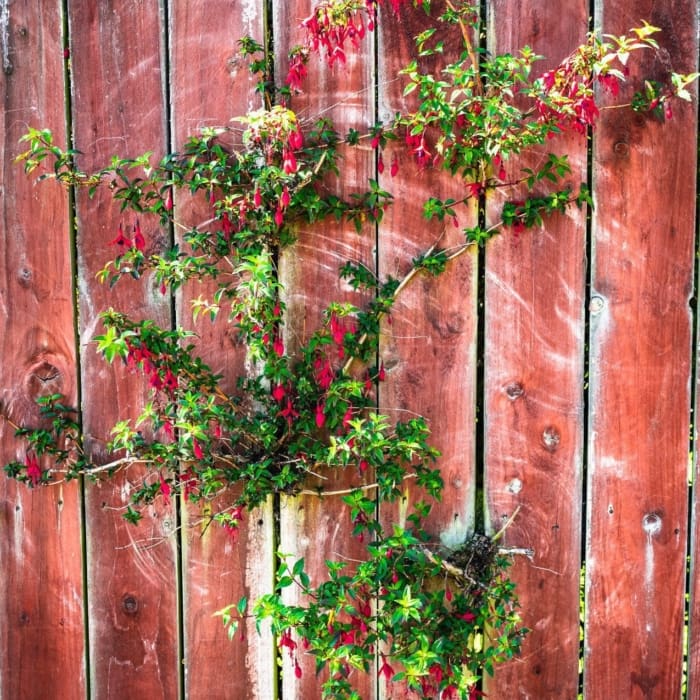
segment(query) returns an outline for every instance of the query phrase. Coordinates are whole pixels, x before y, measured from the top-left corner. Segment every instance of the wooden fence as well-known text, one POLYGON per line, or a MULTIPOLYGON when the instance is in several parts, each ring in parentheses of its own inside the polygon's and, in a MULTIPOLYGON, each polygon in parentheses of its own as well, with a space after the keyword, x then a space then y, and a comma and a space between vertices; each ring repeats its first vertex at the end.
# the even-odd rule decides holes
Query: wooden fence
MULTIPOLYGON (((483 253, 464 256, 440 279, 423 281, 402 297, 383 351, 388 378, 383 405, 419 411, 431 420, 447 490, 432 525, 452 542, 464 537, 482 508, 493 532, 519 508, 505 542, 536 552, 514 564, 525 624, 532 629, 520 658, 499 669, 485 689, 492 700, 567 698, 700 698, 700 517, 693 451, 697 356, 695 332, 697 109, 680 104, 666 126, 619 109, 604 113, 590 141, 571 139, 572 181, 590 181, 596 209, 551 219, 536 232, 494 239, 483 253), (585 623, 581 637, 580 588, 585 562, 585 623)), ((200 127, 220 124, 258 104, 247 71, 235 54, 237 37, 270 33, 279 64, 299 38, 298 24, 310 11, 310 1, 216 0, 0 0, 0 42, 3 95, 0 248, 0 399, 3 413, 16 422, 33 420, 36 396, 59 391, 80 406, 89 450, 98 460, 115 419, 136 412, 143 390, 98 359, 90 343, 101 311, 111 305, 166 324, 190 319, 188 295, 166 300, 147 285, 118 285, 109 292, 94 276, 107 260, 120 214, 105 195, 69 200, 59 186, 34 184, 12 161, 27 125, 51 128, 60 144, 71 131, 86 168, 105 164, 111 156, 173 149, 200 127)), ((215 527, 202 532, 194 512, 158 505, 137 529, 124 523, 119 510, 138 474, 95 485, 75 482, 33 491, 0 477, 0 699, 157 698, 312 699, 320 696, 310 661, 301 679, 278 670, 274 642, 249 628, 246 643, 230 642, 213 612, 240 597, 265 591, 272 579, 275 547, 299 554, 320 572, 327 552, 349 555, 342 504, 314 498, 284 499, 249 518, 237 545, 215 527)), ((592 9, 595 24, 618 34, 646 19, 663 30, 661 52, 645 56, 645 72, 697 70, 698 13, 697 0, 488 0, 487 46, 502 52, 529 44, 552 65, 584 38, 592 9)), ((280 261, 293 326, 314 325, 324 304, 339 297, 335 260, 375 260, 382 274, 399 272, 440 233, 420 217, 420 202, 456 187, 437 173, 413 173, 406 167, 376 242, 337 225, 304 230, 293 253, 280 261)), ((303 99, 307 115, 323 107, 344 129, 388 118, 402 103, 400 86, 387 80, 408 60, 422 15, 404 8, 343 70, 322 71, 303 99)), ((244 360, 224 327, 201 324, 206 360, 233 382, 244 360)), ((8 424, 0 420, 0 457, 3 463, 23 456, 8 424)), ((373 151, 357 154, 350 190, 374 172, 373 151)), ((391 695, 371 676, 363 688, 363 699, 391 695)))

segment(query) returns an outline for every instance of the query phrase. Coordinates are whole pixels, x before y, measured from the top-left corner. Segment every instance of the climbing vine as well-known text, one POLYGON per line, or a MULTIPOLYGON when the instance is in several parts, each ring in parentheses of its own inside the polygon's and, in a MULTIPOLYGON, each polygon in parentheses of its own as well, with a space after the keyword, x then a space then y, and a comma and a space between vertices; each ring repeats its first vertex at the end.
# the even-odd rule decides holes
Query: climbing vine
MULTIPOLYGON (((198 336, 181 328, 164 330, 151 320, 137 321, 113 308, 102 313, 103 331, 92 340, 105 360, 142 377, 151 392, 139 418, 116 423, 109 446, 114 461, 96 466, 84 447, 75 411, 58 395, 41 398, 42 427, 16 426, 16 436, 26 441, 25 459, 5 465, 5 472, 33 487, 75 477, 101 478, 139 463, 147 469, 124 514, 137 524, 143 505, 176 497, 204 505, 226 491, 229 505, 210 516, 234 536, 250 511, 276 494, 324 495, 323 477, 341 471, 352 483, 342 495, 351 515, 352 535, 365 547, 365 559, 356 563, 328 560, 325 581, 312 581, 303 561, 281 553, 273 590, 256 600, 241 600, 220 612, 232 638, 245 617, 269 621, 281 652, 290 654, 295 674, 302 675, 299 654, 313 654, 318 670, 327 668, 323 697, 359 698, 352 679, 377 663, 379 675, 389 683, 400 682, 419 697, 476 698, 482 674, 518 652, 523 636, 513 584, 506 575, 509 560, 494 538, 474 533, 455 551, 439 546, 425 519, 444 487, 425 419, 392 420, 377 409, 377 386, 386 378, 379 347, 383 324, 400 293, 419 275, 440 275, 451 261, 499 233, 518 235, 554 213, 591 205, 587 187, 565 184, 571 172, 566 154, 555 153, 558 135, 572 131, 586 138, 599 116, 598 92, 618 97, 633 52, 656 49, 656 28, 644 23, 621 37, 593 33, 555 68, 537 75, 537 57, 527 46, 516 54, 492 55, 479 47, 479 7, 461 0, 424 2, 426 29, 416 37, 416 58, 401 71, 406 95, 414 94, 416 108, 385 122, 340 134, 328 118, 302 119, 293 108, 317 57, 338 68, 380 20, 389 22, 403 1, 323 0, 302 24, 301 43, 290 51, 284 84, 272 83, 269 57, 256 39, 247 36, 238 43, 265 100, 263 108, 235 118, 233 126, 205 129, 156 163, 150 155, 116 159, 95 173, 80 170, 80 152, 56 146, 50 131, 30 128, 22 140, 27 148, 18 158, 28 171, 93 193, 106 188, 122 210, 122 221, 111 242, 115 253, 98 275, 106 285, 123 284, 122 279, 153 279, 164 296, 205 277, 215 281, 216 292, 193 301, 193 313, 234 326, 250 360, 233 393, 222 390, 219 377, 197 355, 198 336), (341 266, 339 276, 367 300, 365 304, 331 303, 313 331, 293 352, 286 346, 287 310, 277 267, 281 252, 294 247, 297 228, 333 220, 352 222, 360 236, 379 224, 393 197, 381 182, 371 178, 364 189, 345 197, 327 190, 328 174, 343 174, 342 152, 364 143, 375 149, 377 170, 399 178, 401 167, 443 168, 462 185, 457 199, 428 198, 423 207, 425 218, 458 224, 460 207, 483 207, 494 189, 506 192, 497 222, 464 228, 462 243, 451 248, 432 247, 415 259, 405 277, 380 279, 374 271, 352 260, 341 266), (412 504, 405 526, 380 522, 376 504, 401 500, 407 480, 414 481, 423 497, 412 504), (153 215, 178 232, 178 243, 159 252, 141 228, 140 219, 153 215), (193 227, 178 218, 178 191, 201 199, 209 218, 193 227), (534 147, 554 149, 535 170, 513 165, 512 158, 534 147), (390 141, 405 148, 414 164, 384 163, 384 150, 390 141), (458 52, 447 52, 445 38, 454 31, 462 42, 458 52), (292 586, 301 593, 299 604, 289 604, 283 592, 292 586), (510 200, 506 194, 516 188, 529 194, 510 200)), ((672 74, 663 82, 646 81, 627 106, 659 120, 672 118, 672 99, 691 99, 687 88, 698 76, 672 74)))

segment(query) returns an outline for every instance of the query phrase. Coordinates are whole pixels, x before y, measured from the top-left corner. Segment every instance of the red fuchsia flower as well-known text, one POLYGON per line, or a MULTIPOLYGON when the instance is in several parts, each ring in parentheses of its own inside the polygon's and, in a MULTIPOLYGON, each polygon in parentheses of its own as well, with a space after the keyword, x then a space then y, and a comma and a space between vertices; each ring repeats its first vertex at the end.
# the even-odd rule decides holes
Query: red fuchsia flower
POLYGON ((358 467, 360 474, 364 474, 367 470, 368 468, 368 462, 365 460, 360 460, 358 467))
POLYGON ((302 670, 295 658, 294 674, 295 673, 295 678, 300 679, 302 676, 302 670))
POLYGON ((497 174, 498 179, 505 182, 506 176, 506 171, 502 159, 500 155, 496 155, 493 160, 493 167, 497 174))
POLYGON ((307 76, 307 71, 306 64, 308 61, 308 51, 301 49, 291 56, 287 76, 285 82, 293 92, 301 92, 303 82, 307 76))
POLYGON ((280 205, 282 209, 286 209, 290 203, 290 195, 288 187, 285 185, 280 198, 280 205))
POLYGON ((381 364, 377 375, 377 380, 380 381, 385 381, 386 377, 386 372, 383 364, 381 364))
POLYGON ((318 428, 322 428, 325 423, 325 403, 321 402, 322 403, 317 404, 315 411, 315 421, 318 428))
POLYGON ((213 436, 217 439, 221 439, 223 434, 221 425, 217 422, 215 422, 212 428, 213 432, 213 436))
POLYGON ((36 456, 27 454, 25 457, 25 463, 27 475, 33 487, 37 486, 41 480, 42 476, 42 471, 40 467, 36 456))
POLYGON ((163 382, 158 372, 154 371, 150 376, 149 385, 152 388, 157 391, 161 390, 163 386, 163 382))
POLYGON ((167 480, 166 481, 162 474, 159 475, 160 483, 160 492, 163 498, 164 505, 168 506, 170 505, 170 501, 171 487, 167 480))
POLYGON ((200 444, 197 440, 193 440, 193 454, 196 459, 201 460, 204 458, 204 453, 202 448, 200 444))
POLYGON ((173 208, 173 200, 172 189, 168 188, 166 200, 164 205, 166 211, 171 211, 173 208))
POLYGON ((280 403, 286 395, 286 391, 284 386, 280 383, 275 385, 272 390, 271 394, 274 400, 280 403))
POLYGON ((174 440, 174 429, 172 423, 167 419, 162 426, 163 431, 170 440, 174 440))
POLYGON ((342 345, 344 340, 344 336, 346 331, 344 326, 335 313, 332 313, 330 319, 329 326, 330 324, 331 335, 333 340, 336 345, 342 345))
POLYGON ((124 235, 123 230, 122 224, 120 224, 118 229, 118 233, 117 237, 110 242, 110 245, 116 245, 128 248, 132 247, 132 241, 124 235))
POLYGON ((287 421, 289 426, 291 426, 294 420, 299 417, 299 413, 294 408, 291 398, 288 397, 286 403, 285 407, 277 414, 283 416, 287 421))
POLYGON ((174 375, 170 369, 168 369, 164 378, 163 383, 166 389, 173 393, 178 387, 178 381, 177 376, 174 375))
POLYGON ((599 75, 598 80, 609 93, 615 97, 619 95, 620 86, 618 78, 614 75, 607 74, 605 75, 599 75))
POLYGON ((133 246, 139 251, 143 251, 145 248, 145 239, 142 233, 140 225, 137 219, 134 231, 133 246))
POLYGON ((398 159, 396 155, 394 155, 392 161, 391 160, 390 173, 391 177, 395 177, 398 173, 399 167, 398 159))
POLYGON ((259 186, 255 191, 253 201, 254 201, 254 205, 257 209, 261 206, 262 202, 262 197, 261 192, 259 186))
POLYGON ((385 657, 382 654, 382 658, 383 662, 379 670, 379 676, 384 676, 387 682, 390 682, 394 675, 395 675, 394 670, 388 663, 385 657))
POLYGON ((230 240, 230 236, 233 231, 233 225, 229 217, 227 212, 224 212, 222 219, 222 230, 226 240, 230 240))
POLYGON ((289 133, 288 140, 288 144, 291 149, 296 151, 302 148, 304 139, 301 129, 298 126, 297 129, 289 133))
POLYGON ((475 183, 467 183, 467 189, 471 197, 477 198, 483 193, 484 189, 482 183, 473 182, 475 183))
POLYGON ((198 479, 196 474, 191 468, 180 477, 183 484, 183 493, 185 500, 189 500, 192 494, 196 493, 198 486, 198 479))
POLYGON ((666 120, 668 120, 672 119, 673 115, 671 104, 669 101, 665 101, 664 104, 664 115, 666 120))
POLYGON ((377 167, 379 174, 383 173, 385 168, 382 154, 380 153, 378 160, 377 167))
POLYGON ((284 344, 280 336, 276 334, 273 344, 273 350, 279 357, 283 356, 284 352, 284 344))
POLYGON ((236 542, 238 537, 239 531, 239 527, 237 522, 232 522, 226 521, 223 526, 224 531, 229 535, 234 543, 236 542))
POLYGON ((290 629, 286 629, 280 636, 278 643, 279 648, 287 648, 289 651, 291 657, 293 658, 293 651, 297 648, 297 644, 292 638, 290 629))
POLYGON ((295 155, 291 149, 285 148, 283 151, 283 162, 282 166, 285 174, 294 174, 297 170, 298 167, 295 155))
POLYGON ((378 133, 379 134, 375 134, 371 140, 371 147, 372 149, 376 149, 379 147, 380 143, 380 134, 378 133))
POLYGON ((283 223, 284 219, 283 212, 279 205, 276 209, 275 211, 274 218, 275 224, 279 227, 281 227, 283 223))
POLYGON ((466 612, 459 614, 455 614, 455 618, 456 617, 467 622, 472 622, 476 619, 476 615, 474 613, 470 612, 466 612))
POLYGON ((314 361, 314 376, 316 381, 320 388, 325 390, 329 388, 334 378, 334 372, 331 364, 328 358, 324 356, 325 357, 317 357, 314 361))
POLYGON ((434 664, 429 668, 429 672, 432 678, 434 679, 435 683, 440 684, 443 678, 443 672, 442 667, 438 664, 434 664))

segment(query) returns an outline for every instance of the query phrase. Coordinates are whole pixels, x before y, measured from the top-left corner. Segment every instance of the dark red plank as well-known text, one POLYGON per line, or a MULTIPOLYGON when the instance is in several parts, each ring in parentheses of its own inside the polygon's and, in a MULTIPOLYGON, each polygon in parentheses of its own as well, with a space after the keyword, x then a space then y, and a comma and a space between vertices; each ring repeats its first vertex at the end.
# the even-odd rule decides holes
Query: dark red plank
MULTIPOLYGON (((5 3, 3 21, 1 90, 4 97, 0 138, 2 153, 0 180, 2 187, 0 235, 0 457, 3 463, 15 460, 24 462, 25 451, 5 417, 17 424, 40 426, 36 398, 60 392, 73 406, 77 402, 68 201, 64 190, 52 182, 39 185, 12 160, 22 149, 17 142, 28 126, 51 128, 58 142, 65 142, 63 50, 61 31, 61 3, 5 3)), ((49 688, 54 696, 78 700, 86 693, 79 486, 77 482, 31 490, 1 475, 0 480, 0 614, 3 621, 0 637, 0 696, 10 698, 44 698, 49 688)))
MULTIPOLYGON (((573 208, 566 214, 547 218, 543 226, 517 235, 507 230, 486 248, 484 365, 485 443, 485 488, 489 529, 493 535, 520 509, 501 540, 504 545, 534 550, 534 558, 516 557, 510 574, 517 586, 523 623, 530 630, 519 658, 496 669, 495 680, 487 679, 486 692, 492 697, 574 698, 578 682, 583 420, 585 269, 585 213, 573 208)), ((526 44, 546 59, 536 64, 533 77, 555 66, 586 38, 588 6, 582 1, 554 3, 534 0, 518 3, 497 0, 489 4, 489 47, 493 52, 517 54, 526 44)), ((586 140, 576 134, 557 138, 527 155, 505 162, 508 180, 517 180, 523 167, 538 168, 548 152, 568 153, 572 174, 564 182, 576 190, 586 178, 586 140)), ((518 199, 526 195, 519 188, 497 193, 489 207, 492 224, 497 218, 504 198, 518 199)), ((552 185, 548 183, 534 193, 545 194, 552 185)))
MULTIPOLYGON (((197 526, 203 512, 197 506, 183 509, 183 553, 185 690, 188 698, 233 697, 245 688, 245 698, 264 700, 274 697, 276 674, 273 642, 270 635, 258 636, 252 618, 231 643, 220 618, 212 613, 246 596, 251 601, 270 590, 274 566, 273 515, 271 506, 248 514, 234 543, 228 533, 217 525, 197 526)), ((187 138, 204 127, 230 126, 230 119, 262 106, 262 97, 254 92, 254 79, 250 76, 245 60, 238 55, 236 41, 247 34, 262 43, 264 34, 262 2, 252 0, 243 4, 220 0, 214 3, 190 0, 173 5, 171 25, 171 81, 175 149, 180 148, 187 138)), ((216 286, 209 284, 195 284, 186 288, 178 298, 178 321, 185 327, 193 328, 199 336, 198 348, 204 361, 223 377, 222 388, 229 393, 235 391, 237 378, 245 373, 245 347, 236 341, 224 310, 213 325, 206 316, 193 323, 191 301, 200 296, 211 299, 216 286)), ((179 196, 175 200, 178 221, 189 226, 209 219, 212 211, 205 202, 179 196)), ((227 496, 211 503, 211 511, 227 506, 227 496)))
MULTIPOLYGON (((87 489, 87 537, 91 679, 92 692, 98 697, 176 698, 179 681, 177 626, 177 581, 175 575, 175 515, 171 506, 149 509, 138 528, 128 524, 120 517, 132 489, 145 476, 144 472, 134 467, 110 480, 87 489)), ((112 155, 136 156, 150 149, 157 157, 165 151, 165 111, 161 71, 163 30, 159 2, 153 0, 117 5, 87 1, 69 3, 73 89, 73 119, 76 145, 85 153, 79 164, 86 169, 108 165, 112 155)), ((115 253, 109 245, 121 221, 127 229, 136 222, 132 214, 121 215, 105 189, 90 201, 82 190, 77 198, 82 379, 84 390, 84 415, 87 450, 98 463, 112 458, 104 449, 115 421, 137 416, 145 396, 144 381, 102 361, 89 343, 93 335, 101 331, 98 314, 110 306, 141 318, 148 317, 167 327, 170 323, 169 301, 158 293, 154 280, 122 281, 111 290, 96 281, 95 275, 115 253)), ((141 217, 148 250, 156 249, 166 232, 160 231, 155 221, 141 217)))
MULTIPOLYGON (((690 418, 691 323, 688 302, 692 294, 697 120, 695 107, 675 105, 673 120, 664 126, 655 119, 616 109, 605 114, 594 136, 594 174, 596 207, 593 224, 588 521, 586 570, 587 590, 584 689, 587 697, 656 698, 678 696, 681 688, 684 590, 686 568, 688 445, 690 418)), ((645 51, 641 67, 634 60, 631 79, 661 78, 670 66, 683 73, 693 70, 697 61, 697 4, 684 0, 659 4, 642 0, 633 3, 602 3, 596 18, 606 32, 620 33, 646 19, 663 30, 661 52, 645 51)))

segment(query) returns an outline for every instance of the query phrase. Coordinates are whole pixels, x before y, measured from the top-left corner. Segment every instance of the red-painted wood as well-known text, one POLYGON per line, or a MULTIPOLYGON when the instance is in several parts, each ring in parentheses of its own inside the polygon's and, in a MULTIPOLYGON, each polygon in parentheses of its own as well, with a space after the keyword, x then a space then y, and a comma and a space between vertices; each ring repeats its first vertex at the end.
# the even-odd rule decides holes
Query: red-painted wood
MULTIPOLYGON (((28 126, 51 128, 58 142, 65 142, 64 85, 60 3, 16 3, 5 4, 6 16, 0 16, 1 54, 0 90, 4 97, 0 127, 2 194, 0 228, 0 457, 2 463, 25 460, 24 444, 14 438, 14 428, 4 418, 21 425, 40 426, 36 398, 54 393, 63 393, 66 402, 77 403, 68 203, 65 191, 52 182, 37 186, 34 175, 26 177, 13 159, 23 148, 17 142, 28 126)), ((83 597, 81 567, 80 492, 77 482, 32 490, 4 477, 0 477, 0 644, 0 697, 38 699, 50 694, 72 700, 84 697, 86 685, 82 607, 83 597)))
MULTIPOLYGON (((280 264, 281 278, 285 287, 288 318, 286 344, 291 350, 322 324, 322 310, 332 301, 347 301, 361 306, 362 298, 339 282, 338 269, 347 260, 360 261, 374 269, 374 231, 369 225, 359 237, 352 225, 339 225, 331 221, 299 231, 298 240, 292 249, 283 253, 280 264)), ((319 583, 326 578, 325 558, 346 558, 349 562, 362 556, 364 548, 352 538, 349 510, 337 495, 320 500, 316 495, 282 499, 280 518, 280 551, 304 558, 312 582, 319 583)), ((372 39, 370 34, 357 52, 348 48, 346 65, 329 70, 320 58, 312 57, 304 95, 295 97, 291 105, 303 118, 307 129, 324 109, 323 116, 332 119, 337 130, 343 135, 351 127, 361 129, 374 122, 372 92, 365 90, 372 78, 372 39)), ((298 23, 310 14, 314 3, 302 1, 293 4, 275 3, 273 9, 273 24, 278 76, 286 75, 285 58, 291 46, 301 43, 303 35, 298 23)), ((320 685, 325 675, 316 678, 313 657, 299 655, 303 678, 296 680, 288 654, 283 654, 282 694, 284 698, 312 699, 320 697, 320 685)), ((348 150, 341 162, 343 195, 366 190, 369 177, 374 174, 374 153, 363 147, 348 150)), ((374 695, 373 675, 360 675, 353 670, 351 680, 363 699, 371 700, 374 695)), ((358 482, 356 477, 350 474, 323 483, 327 490, 340 490, 358 482)))
MULTIPOLYGON (((91 689, 96 697, 120 697, 177 698, 179 678, 177 627, 177 580, 175 574, 175 512, 161 504, 147 511, 139 527, 129 525, 121 516, 132 488, 144 477, 144 472, 133 468, 114 479, 87 488, 87 570, 91 689)), ((165 110, 161 69, 163 30, 160 3, 154 0, 118 4, 87 1, 70 2, 69 9, 73 87, 73 119, 76 145, 85 153, 80 162, 86 170, 107 165, 114 154, 133 157, 151 149, 156 157, 165 151, 165 110)), ((143 379, 127 375, 122 367, 110 367, 97 356, 89 340, 102 329, 97 315, 111 305, 137 317, 149 317, 167 328, 170 324, 169 300, 161 296, 149 276, 137 282, 123 280, 111 290, 96 282, 95 275, 115 253, 110 244, 121 221, 127 229, 136 222, 133 214, 120 214, 108 191, 100 191, 92 201, 82 190, 77 199, 79 258, 81 360, 86 447, 97 462, 108 459, 105 447, 114 421, 137 416, 145 396, 143 379)), ((152 219, 140 218, 149 251, 159 249, 167 235, 152 219)))
MULTIPOLYGON (((450 548, 460 545, 474 529, 475 477, 477 281, 477 252, 471 249, 448 264, 448 269, 437 278, 423 273, 414 278, 398 296, 389 321, 384 324, 381 355, 386 369, 386 382, 380 385, 380 409, 396 420, 418 415, 426 417, 431 433, 430 443, 442 452, 438 465, 445 484, 442 501, 434 505, 426 527, 435 540, 450 548)), ((431 197, 460 199, 463 195, 460 185, 446 172, 429 167, 420 170, 403 142, 404 134, 399 134, 399 141, 383 155, 387 166, 380 183, 396 197, 380 225, 378 253, 381 280, 391 276, 401 279, 410 271, 413 260, 432 247, 451 249, 464 243, 463 227, 473 225, 472 217, 462 210, 458 228, 451 222, 425 221, 422 205, 431 197), (395 155, 399 158, 399 172, 392 179, 389 166, 395 155)), ((403 98, 404 81, 395 79, 399 70, 417 56, 413 37, 428 26, 423 10, 405 5, 396 16, 386 7, 380 27, 379 62, 379 108, 381 120, 390 124, 395 112, 416 108, 413 98, 403 98)), ((407 480, 402 501, 394 507, 382 506, 382 521, 389 532, 393 522, 405 526, 416 501, 425 499, 426 495, 407 480)), ((406 697, 406 690, 400 684, 388 685, 380 679, 380 692, 383 697, 406 697)), ((457 34, 443 36, 448 47, 461 39, 457 34)))
MULTIPOLYGON (((274 568, 273 515, 271 506, 248 514, 234 544, 229 534, 217 525, 196 525, 202 516, 201 507, 183 508, 183 551, 185 692, 191 700, 245 696, 250 699, 267 700, 274 697, 276 678, 275 652, 271 635, 259 636, 251 618, 232 643, 219 617, 212 616, 214 612, 246 596, 250 601, 270 591, 274 568)), ((190 0, 172 6, 171 65, 174 147, 179 149, 187 138, 204 127, 229 126, 231 118, 262 107, 262 97, 254 92, 255 85, 244 60, 237 53, 236 39, 248 34, 260 42, 264 40, 263 3, 251 0, 243 4, 229 1, 205 2, 190 0)), ((206 317, 193 324, 191 302, 193 298, 214 294, 215 285, 196 284, 185 289, 178 299, 178 323, 198 331, 200 356, 223 378, 222 388, 229 392, 235 391, 237 377, 245 373, 245 347, 236 341, 225 313, 213 324, 206 317)), ((175 202, 178 221, 193 226, 209 218, 212 212, 206 202, 178 196, 175 202)), ((225 496, 211 504, 211 509, 224 508, 229 503, 225 496)))
MULTIPOLYGON (((485 491, 489 532, 495 533, 520 509, 500 541, 503 545, 533 549, 533 558, 516 557, 510 573, 517 585, 523 623, 529 630, 520 657, 496 670, 495 679, 485 682, 488 696, 547 699, 576 697, 578 681, 583 421, 585 270, 586 265, 585 214, 574 207, 565 215, 549 217, 541 227, 515 235, 509 229, 488 244, 486 251, 485 287, 484 392, 485 491)), ((534 0, 518 3, 497 0, 489 4, 489 48, 495 52, 516 54, 526 44, 545 59, 533 70, 535 75, 555 66, 586 38, 588 5, 582 1, 554 3, 534 0)), ((573 135, 558 138, 523 158, 506 161, 507 178, 517 181, 522 167, 537 168, 548 152, 568 153, 572 173, 565 183, 575 189, 586 180, 586 140, 573 135)), ((519 188, 497 192, 489 206, 489 224, 497 222, 503 200, 524 196, 519 188)))
MULTIPOLYGON (((686 573, 688 445, 690 417, 691 319, 688 303, 692 294, 697 120, 695 107, 675 105, 673 119, 664 126, 655 119, 620 110, 604 113, 593 140, 595 199, 592 265, 590 407, 587 560, 587 591, 584 686, 586 697, 660 698, 678 696, 681 688, 684 587, 686 573)), ((684 0, 661 3, 639 0, 632 3, 605 2, 598 8, 596 20, 606 32, 621 33, 644 18, 662 29, 660 53, 645 51, 643 66, 632 65, 632 78, 661 78, 668 68, 689 73, 697 63, 697 19, 695 2, 684 0)))

